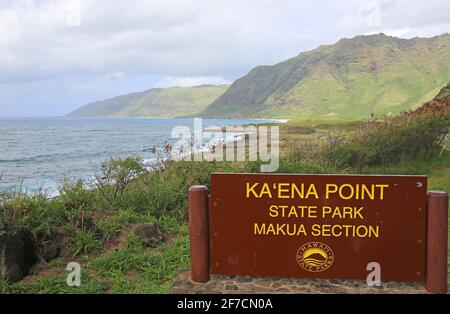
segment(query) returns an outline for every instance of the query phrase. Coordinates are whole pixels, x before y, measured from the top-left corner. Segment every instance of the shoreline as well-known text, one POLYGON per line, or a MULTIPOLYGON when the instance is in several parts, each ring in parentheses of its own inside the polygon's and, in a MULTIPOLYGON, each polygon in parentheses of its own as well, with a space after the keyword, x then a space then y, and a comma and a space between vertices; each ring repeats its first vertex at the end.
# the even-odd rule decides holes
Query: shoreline
MULTIPOLYGON (((226 127, 233 128, 245 127, 251 125, 267 124, 274 125, 284 123, 285 120, 273 119, 265 119, 218 119, 221 120, 246 120, 250 123, 240 124, 233 124, 215 127, 211 126, 207 126, 203 128, 203 132, 202 147, 193 150, 186 150, 186 153, 172 155, 170 159, 176 161, 180 161, 186 158, 191 161, 197 160, 196 156, 201 155, 201 159, 207 161, 213 161, 203 155, 210 153, 210 147, 220 145, 216 138, 216 142, 211 142, 211 137, 214 141, 214 136, 205 136, 205 134, 221 133, 225 136, 222 137, 225 152, 225 145, 232 143, 238 143, 236 145, 246 139, 246 134, 254 134, 247 132, 231 132, 231 134, 225 134, 226 127)), ((55 198, 60 196, 59 190, 64 182, 47 178, 30 177, 23 179, 18 178, 15 182, 11 180, 9 181, 0 182, 0 192, 9 193, 26 194, 30 195, 37 192, 44 192, 50 198, 55 198)), ((159 147, 160 149, 157 154, 153 154, 150 156, 141 156, 139 152, 122 157, 123 158, 136 156, 140 158, 145 168, 149 171, 153 170, 161 160, 160 155, 164 156, 164 147, 159 147)), ((75 182, 79 180, 88 181, 96 173, 85 173, 85 175, 69 177, 69 182, 75 182)), ((59 117, 38 117, 34 118, 22 118, 27 120, 34 119, 42 120, 49 119, 59 120, 59 117)), ((154 145, 161 146, 161 143, 155 143, 154 145)), ((106 120, 102 118, 93 118, 93 119, 106 120)), ((107 156, 103 161, 109 160, 107 156)), ((90 117, 85 120, 93 120, 90 117)), ((57 161, 54 167, 58 167, 57 161)), ((165 120, 167 118, 156 118, 165 120)), ((190 120, 190 118, 180 118, 190 120)), ((126 118, 130 120, 135 118, 126 118)), ((163 158, 164 161, 169 158, 163 158)), ((100 167, 99 163, 96 169, 100 167)), ((12 118, 16 120, 20 118, 12 118)), ((62 120, 66 119, 64 116, 62 120)))

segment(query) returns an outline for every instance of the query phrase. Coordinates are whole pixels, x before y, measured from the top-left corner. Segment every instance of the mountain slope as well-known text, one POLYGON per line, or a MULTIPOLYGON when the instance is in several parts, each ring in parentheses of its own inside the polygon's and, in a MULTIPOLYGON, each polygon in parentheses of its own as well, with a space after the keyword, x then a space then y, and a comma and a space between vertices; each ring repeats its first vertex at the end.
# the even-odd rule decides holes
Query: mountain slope
POLYGON ((291 117, 336 115, 350 117, 363 117, 371 114, 394 114, 411 109, 434 96, 450 78, 450 35, 446 34, 431 38, 416 38, 405 40, 380 34, 378 35, 360 36, 350 39, 343 39, 333 45, 323 46, 272 66, 260 66, 253 69, 250 73, 233 83, 228 90, 203 111, 202 115, 206 117, 272 117, 287 118, 291 117))
POLYGON ((120 96, 105 100, 91 103, 75 110, 67 115, 70 117, 138 117, 142 116, 153 117, 179 117, 195 115, 201 112, 227 89, 227 85, 204 85, 193 87, 173 87, 165 89, 159 88, 151 89, 147 91, 120 96))
POLYGON ((450 83, 448 84, 440 90, 439 94, 433 99, 435 100, 439 100, 448 99, 448 98, 450 95, 450 83))

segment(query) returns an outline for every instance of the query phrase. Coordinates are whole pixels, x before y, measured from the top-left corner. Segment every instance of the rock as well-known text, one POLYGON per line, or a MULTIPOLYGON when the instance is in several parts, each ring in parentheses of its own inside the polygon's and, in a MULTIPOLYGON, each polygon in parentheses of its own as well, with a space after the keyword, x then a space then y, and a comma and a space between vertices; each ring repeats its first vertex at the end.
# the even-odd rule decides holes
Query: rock
POLYGON ((163 234, 157 226, 153 224, 140 224, 142 225, 137 225, 134 230, 134 232, 139 238, 142 243, 150 247, 154 247, 163 242, 164 242, 164 236, 163 234))
POLYGON ((85 217, 83 220, 82 228, 84 231, 88 231, 92 233, 93 237, 98 240, 102 239, 103 235, 102 231, 101 230, 95 223, 92 217, 85 217))
POLYGON ((450 82, 449 84, 442 88, 439 93, 435 98, 435 100, 443 100, 449 97, 450 95, 450 82))
POLYGON ((277 293, 287 293, 292 292, 287 288, 283 287, 281 288, 275 289, 274 292, 277 293))
POLYGON ((14 230, 6 231, 0 234, 0 276, 3 280, 14 283, 22 280, 28 274, 30 269, 37 260, 35 245, 33 235, 28 231, 24 229, 16 229, 14 230))
POLYGON ((398 293, 426 293, 422 283, 398 282, 391 284, 388 282, 383 282, 384 288, 372 288, 368 287, 366 281, 346 280, 336 280, 310 279, 270 277, 245 277, 237 276, 231 283, 229 276, 217 275, 211 275, 211 280, 207 283, 197 283, 190 281, 190 272, 184 272, 173 282, 171 292, 177 294, 192 294, 201 293, 212 294, 222 293, 226 294, 235 293, 243 294, 252 293, 322 293, 398 293), (243 278, 252 278, 252 281, 248 282, 243 278))
POLYGON ((241 283, 252 282, 253 280, 253 278, 249 276, 243 276, 236 278, 236 282, 241 283))
POLYGON ((233 285, 227 285, 225 286, 225 290, 230 291, 234 291, 238 290, 238 287, 236 285, 232 284, 233 285))
POLYGON ((283 286, 282 285, 280 282, 276 281, 271 284, 271 288, 276 289, 277 289, 283 286))
POLYGON ((48 241, 44 243, 43 244, 41 251, 41 257, 47 262, 48 262, 58 257, 59 257, 60 253, 61 253, 61 249, 56 241, 48 241))

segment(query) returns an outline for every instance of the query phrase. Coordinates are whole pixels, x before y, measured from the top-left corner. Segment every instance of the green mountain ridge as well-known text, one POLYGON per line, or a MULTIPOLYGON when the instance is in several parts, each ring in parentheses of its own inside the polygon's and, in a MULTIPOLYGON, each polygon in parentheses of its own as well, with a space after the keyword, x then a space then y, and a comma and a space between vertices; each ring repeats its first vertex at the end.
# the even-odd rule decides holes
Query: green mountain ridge
POLYGON ((350 39, 342 39, 333 45, 324 45, 310 51, 303 52, 295 57, 271 66, 258 66, 229 86, 204 85, 195 87, 173 87, 165 89, 155 88, 147 91, 120 96, 92 103, 77 109, 68 115, 72 117, 161 117, 168 118, 194 116, 221 118, 292 118, 333 116, 355 118, 367 117, 373 114, 395 114, 414 109, 435 96, 443 86, 450 82, 450 34, 445 34, 429 38, 402 39, 379 34, 358 36, 350 39))
POLYGON ((429 38, 402 39, 379 34, 378 35, 358 36, 351 39, 343 39, 333 45, 322 46, 272 66, 260 66, 253 69, 245 76, 234 82, 229 89, 202 112, 203 117, 257 117, 292 118, 324 116, 364 117, 372 114, 396 114, 419 106, 436 95, 439 91, 450 79, 450 34, 429 38))
POLYGON ((155 117, 166 118, 192 116, 201 113, 204 109, 227 89, 229 85, 200 85, 202 86, 188 87, 155 88, 145 91, 119 96, 104 100, 91 103, 77 109, 67 115, 69 117, 155 117))

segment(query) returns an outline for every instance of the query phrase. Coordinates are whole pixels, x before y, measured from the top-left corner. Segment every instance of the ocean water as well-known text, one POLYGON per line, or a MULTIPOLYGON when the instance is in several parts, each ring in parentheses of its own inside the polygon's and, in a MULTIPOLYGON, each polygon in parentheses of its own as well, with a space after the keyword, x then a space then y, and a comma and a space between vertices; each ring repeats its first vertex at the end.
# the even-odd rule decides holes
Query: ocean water
MULTIPOLYGON (((86 179, 95 174, 102 162, 111 157, 118 157, 139 156, 150 163, 155 156, 151 151, 153 145, 163 146, 163 142, 173 143, 179 139, 171 139, 171 130, 177 126, 188 126, 192 131, 194 123, 193 119, 86 119, 61 118, 0 118, 0 190, 15 188, 21 186, 23 191, 30 192, 45 188, 50 194, 56 193, 58 186, 66 180, 86 179)), ((268 120, 230 119, 203 119, 203 128, 214 126, 243 125, 252 123, 271 122, 268 120)))

